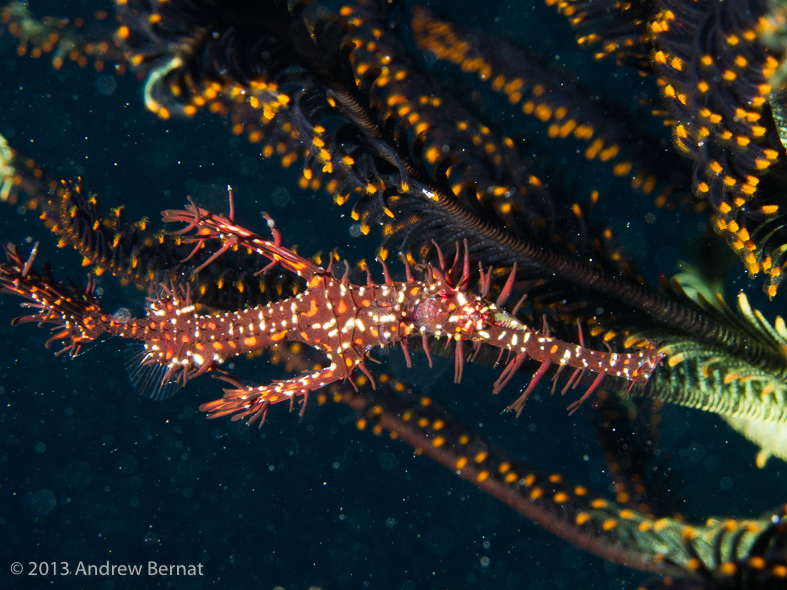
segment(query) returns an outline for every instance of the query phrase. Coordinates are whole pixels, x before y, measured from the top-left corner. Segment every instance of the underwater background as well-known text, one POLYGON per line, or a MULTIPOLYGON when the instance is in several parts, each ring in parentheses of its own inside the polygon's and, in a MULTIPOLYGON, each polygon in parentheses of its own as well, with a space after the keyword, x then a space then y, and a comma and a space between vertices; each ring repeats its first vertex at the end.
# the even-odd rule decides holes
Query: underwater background
MULTIPOLYGON (((343 406, 309 404, 303 417, 274 406, 261 430, 225 420, 206 420, 197 406, 221 396, 221 384, 205 376, 161 403, 142 398, 131 388, 124 364, 124 342, 109 340, 90 346, 79 358, 56 357, 44 347, 46 332, 29 325, 11 329, 10 321, 20 313, 18 298, 0 297, 0 587, 146 588, 372 589, 513 588, 528 590, 634 588, 648 576, 596 558, 547 533, 405 445, 355 428, 355 414, 343 406), (76 578, 12 576, 11 562, 44 562, 144 564, 151 560, 161 564, 203 565, 204 577, 76 578)), ((188 194, 204 207, 224 211, 228 183, 235 189, 239 221, 262 232, 261 210, 271 213, 284 235, 284 242, 304 255, 338 248, 343 258, 372 260, 380 233, 361 236, 346 208, 336 207, 326 193, 298 190, 299 165, 286 169, 259 156, 259 148, 230 133, 227 121, 204 113, 192 120, 161 121, 144 109, 139 80, 70 64, 54 71, 47 58, 17 57, 14 37, 0 35, 0 131, 14 148, 44 164, 51 174, 68 179, 83 178, 85 189, 96 193, 104 208, 124 206, 128 218, 150 217, 154 229, 160 225, 159 210, 183 205, 188 194)), ((529 401, 520 419, 503 411, 530 378, 522 373, 499 397, 490 395, 496 371, 480 365, 467 365, 462 385, 454 385, 452 360, 440 358, 430 371, 422 354, 414 353, 414 369, 406 369, 399 349, 378 355, 385 370, 456 411, 470 428, 542 469, 557 472, 600 493, 607 491, 606 465, 589 420, 590 404, 568 417, 568 398, 550 397, 547 383, 529 401)), ((552 145, 540 127, 524 119, 475 80, 426 57, 421 62, 445 80, 448 93, 466 93, 478 102, 482 117, 510 135, 527 138, 524 145, 548 178, 581 200, 596 188, 602 196, 594 216, 615 228, 618 241, 652 284, 660 273, 677 273, 679 260, 692 258, 688 239, 706 224, 706 216, 660 210, 600 164, 585 163, 576 145, 552 145)), ((713 515, 756 516, 785 500, 784 463, 773 458, 762 471, 753 464, 757 449, 714 416, 679 408, 664 408, 660 441, 674 506, 692 522, 713 515)), ((587 87, 647 121, 639 96, 657 97, 654 83, 611 63, 594 63, 590 52, 579 50, 565 21, 544 4, 445 2, 427 4, 456 22, 501 34, 581 76, 587 87)), ((58 278, 84 281, 86 272, 77 253, 58 249, 34 213, 0 207, 0 239, 28 247, 40 240, 39 261, 50 261, 58 278)), ((104 308, 143 315, 146 295, 105 275, 98 280, 104 308)), ((104 2, 29 2, 37 15, 90 16, 104 2)), ((234 362, 241 377, 263 383, 282 373, 264 357, 234 362)), ((759 289, 733 265, 727 293, 748 287, 753 307, 769 308, 759 289)), ((671 150, 668 129, 653 126, 671 150)))

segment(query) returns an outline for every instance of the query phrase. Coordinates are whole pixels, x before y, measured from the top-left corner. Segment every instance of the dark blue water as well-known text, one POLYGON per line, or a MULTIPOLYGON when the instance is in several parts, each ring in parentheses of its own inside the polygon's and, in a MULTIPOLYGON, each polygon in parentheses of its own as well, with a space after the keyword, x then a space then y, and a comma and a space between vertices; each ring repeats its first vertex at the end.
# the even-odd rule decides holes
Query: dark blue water
MULTIPOLYGON (((205 376, 165 403, 140 398, 130 386, 123 366, 123 342, 101 342, 76 359, 56 358, 44 348, 45 332, 30 325, 12 329, 8 322, 19 313, 16 299, 0 297, 0 587, 115 587, 308 589, 571 588, 633 588, 646 576, 597 559, 548 534, 400 443, 355 430, 355 415, 347 408, 310 406, 302 419, 277 406, 261 430, 224 420, 207 421, 196 407, 220 396, 220 385, 205 376), (11 562, 67 562, 72 570, 80 565, 149 563, 202 565, 203 576, 12 577, 11 562)), ((206 114, 191 121, 160 121, 143 109, 139 81, 70 65, 54 72, 46 59, 17 58, 12 38, 0 36, 0 132, 21 152, 45 163, 52 174, 72 179, 80 175, 106 208, 124 205, 129 218, 149 217, 156 228, 160 209, 182 206, 187 195, 214 209, 223 207, 225 186, 231 183, 236 191, 240 221, 261 229, 259 211, 270 211, 285 234, 285 242, 305 254, 338 247, 344 257, 372 259, 379 236, 353 237, 349 208, 338 209, 326 194, 300 191, 295 184, 300 169, 284 170, 275 162, 261 160, 258 148, 231 135, 224 120, 206 114)), ((603 459, 587 418, 588 407, 568 418, 565 400, 536 395, 520 419, 500 413, 526 378, 496 399, 489 395, 495 372, 483 367, 468 366, 462 386, 454 386, 449 361, 430 372, 422 355, 415 355, 416 368, 407 373, 397 350, 383 367, 454 409, 473 428, 545 470, 559 472, 602 493, 608 488, 603 459)), ((784 500, 783 464, 774 459, 764 471, 753 466, 756 449, 714 417, 673 408, 665 410, 663 444, 673 456, 674 487, 680 509, 693 520, 713 514, 754 515, 784 500)), ((584 166, 574 146, 554 148, 550 165, 571 170, 568 182, 582 199, 594 187, 604 191, 599 214, 615 226, 623 246, 637 257, 647 278, 675 271, 684 239, 707 221, 653 209, 651 200, 631 193, 602 166, 584 166)), ((611 65, 597 67, 575 46, 570 30, 545 6, 451 3, 449 13, 457 21, 508 34, 560 63, 586 73, 598 91, 634 105, 639 94, 653 91, 636 74, 622 73, 611 65)), ((34 214, 19 215, 8 206, 0 210, 0 238, 22 244, 41 240, 40 260, 50 260, 59 278, 85 279, 78 255, 58 250, 34 214)), ((126 307, 139 316, 144 310, 144 294, 102 276, 99 282, 106 309, 126 307)), ((42 2, 31 5, 40 14, 88 15, 97 5, 72 1, 66 8, 42 2)), ((237 363, 262 383, 272 377, 266 359, 237 363)), ((497 109, 493 98, 486 113, 504 126, 519 124, 514 110, 497 109)))

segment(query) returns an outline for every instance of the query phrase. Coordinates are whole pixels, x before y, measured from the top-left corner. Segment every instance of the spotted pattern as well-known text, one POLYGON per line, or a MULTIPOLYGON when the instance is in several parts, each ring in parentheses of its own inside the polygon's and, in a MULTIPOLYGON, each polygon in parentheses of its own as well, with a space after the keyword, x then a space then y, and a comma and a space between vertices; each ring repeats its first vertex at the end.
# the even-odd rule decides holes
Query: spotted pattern
MULTIPOLYGON (((567 365, 581 372, 588 371, 599 375, 593 387, 606 375, 627 379, 632 383, 644 383, 661 358, 651 343, 645 349, 623 354, 596 351, 564 342, 529 327, 488 301, 472 293, 454 287, 441 270, 429 267, 424 280, 392 281, 386 272, 386 284, 361 286, 333 278, 329 272, 281 246, 276 231, 273 243, 226 218, 190 204, 185 210, 166 211, 163 219, 168 222, 185 222, 200 245, 206 240, 219 240, 223 247, 244 247, 282 266, 307 280, 308 289, 297 296, 274 305, 238 311, 219 318, 208 316, 198 321, 214 323, 215 329, 190 334, 187 329, 182 332, 190 339, 189 346, 171 362, 187 362, 188 350, 208 340, 222 343, 222 350, 239 354, 261 350, 281 341, 298 341, 321 350, 328 358, 330 366, 292 379, 255 387, 241 386, 226 390, 223 398, 202 406, 214 417, 232 414, 253 421, 263 418, 271 404, 303 396, 333 381, 352 378, 357 369, 372 378, 363 360, 370 349, 400 343, 406 353, 407 339, 413 336, 432 337, 485 343, 515 353, 495 387, 499 391, 527 357, 541 362, 544 372, 551 366, 567 365)), ((457 345, 456 378, 461 378, 462 352, 457 345)), ((218 354, 213 360, 218 363, 225 358, 218 354)))

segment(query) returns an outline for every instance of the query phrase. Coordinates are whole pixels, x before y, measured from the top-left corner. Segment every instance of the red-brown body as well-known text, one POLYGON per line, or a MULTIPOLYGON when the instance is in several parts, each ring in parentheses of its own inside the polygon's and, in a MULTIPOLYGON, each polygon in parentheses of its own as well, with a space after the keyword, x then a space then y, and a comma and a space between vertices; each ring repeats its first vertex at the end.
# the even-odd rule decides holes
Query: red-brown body
MULTIPOLYGON (((528 358, 542 363, 528 387, 511 408, 519 411, 537 382, 552 367, 572 367, 567 387, 575 385, 587 371, 598 375, 584 396, 572 405, 573 410, 608 376, 624 378, 632 384, 645 382, 660 359, 652 342, 633 353, 601 352, 561 341, 522 323, 496 305, 466 289, 466 277, 453 284, 445 268, 425 267, 425 280, 414 280, 408 266, 406 282, 394 282, 383 264, 385 284, 353 285, 347 278, 335 279, 330 269, 323 269, 280 245, 280 236, 269 219, 275 241, 268 241, 235 224, 233 219, 210 213, 191 205, 185 210, 163 212, 165 221, 189 224, 179 232, 199 248, 214 239, 222 244, 205 265, 232 247, 244 247, 305 278, 308 287, 298 295, 273 304, 229 312, 199 314, 188 294, 170 289, 150 304, 146 318, 125 319, 102 311, 90 288, 86 293, 76 294, 34 272, 14 251, 9 251, 9 264, 0 266, 0 288, 31 300, 40 313, 24 319, 51 322, 66 328, 52 339, 71 341, 66 349, 75 352, 83 342, 94 340, 103 333, 144 342, 142 364, 161 371, 143 379, 146 388, 159 388, 175 382, 184 386, 189 379, 216 368, 232 356, 262 351, 277 343, 297 341, 322 351, 327 357, 327 366, 295 378, 257 387, 245 386, 222 371, 223 378, 233 384, 223 398, 202 406, 213 416, 232 414, 236 418, 263 419, 271 404, 302 396, 306 401, 311 392, 336 380, 352 380, 358 369, 374 381, 364 362, 371 348, 400 344, 410 365, 407 339, 421 335, 428 356, 427 337, 456 339, 456 380, 461 379, 464 356, 463 342, 483 343, 512 353, 493 390, 498 393, 528 358)), ((467 259, 462 276, 470 276, 467 259)))

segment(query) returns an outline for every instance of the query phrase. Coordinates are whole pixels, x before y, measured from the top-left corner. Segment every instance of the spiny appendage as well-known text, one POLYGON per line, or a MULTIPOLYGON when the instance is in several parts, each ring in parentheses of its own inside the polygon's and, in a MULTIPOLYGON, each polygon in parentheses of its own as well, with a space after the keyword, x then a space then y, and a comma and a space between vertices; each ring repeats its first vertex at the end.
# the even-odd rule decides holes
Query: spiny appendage
POLYGON ((233 388, 225 388, 223 398, 200 405, 200 411, 207 412, 210 419, 230 416, 232 421, 245 420, 248 425, 258 421, 260 428, 266 419, 268 409, 274 404, 289 400, 291 411, 297 397, 302 396, 302 401, 300 414, 303 415, 311 392, 321 388, 342 378, 336 369, 336 364, 328 367, 304 374, 294 379, 275 381, 269 385, 253 387, 244 385, 236 379, 226 375, 217 376, 233 385, 233 388))
MULTIPOLYGON (((431 295, 436 290, 433 283, 417 301, 418 306, 413 314, 422 333, 439 336, 443 325, 451 327, 448 335, 458 341, 471 340, 476 346, 482 343, 499 348, 512 354, 494 385, 493 393, 498 394, 518 371, 527 359, 542 363, 521 396, 507 409, 520 414, 526 401, 542 378, 554 368, 553 384, 568 366, 570 373, 562 394, 577 387, 587 373, 596 374, 596 378, 581 398, 570 405, 568 409, 573 414, 600 385, 606 376, 627 380, 626 394, 637 384, 645 383, 663 357, 655 343, 646 340, 632 339, 624 344, 628 347, 637 346, 639 350, 629 353, 601 352, 585 347, 581 328, 579 332, 579 344, 568 343, 551 336, 545 323, 541 331, 522 323, 515 316, 524 299, 518 302, 510 314, 501 309, 512 292, 516 275, 516 265, 512 270, 496 302, 487 301, 491 288, 491 268, 488 272, 480 271, 481 293, 479 297, 466 289, 470 272, 466 246, 463 272, 456 288, 448 278, 447 264, 439 250, 440 268, 429 268, 429 273, 435 275, 439 287, 437 295, 431 295)), ((456 362, 455 383, 461 380, 464 357, 463 346, 458 342, 455 356, 456 362)), ((458 267, 458 251, 453 267, 458 267)))
POLYGON ((259 271, 260 274, 277 263, 308 280, 317 274, 324 274, 325 270, 281 246, 281 235, 273 221, 267 214, 262 213, 272 233, 273 241, 266 240, 260 236, 236 224, 234 220, 234 197, 232 188, 228 186, 229 212, 227 216, 216 214, 200 208, 190 199, 184 210, 166 210, 162 212, 162 218, 165 223, 186 223, 186 227, 169 234, 183 236, 186 242, 195 244, 192 254, 186 260, 192 257, 209 240, 217 239, 223 242, 221 247, 200 266, 192 272, 197 273, 230 249, 242 244, 251 252, 255 252, 272 260, 271 264, 259 271))
POLYGON ((547 330, 540 332, 530 330, 516 341, 525 342, 509 348, 517 353, 509 360, 494 386, 494 392, 498 394, 529 357, 541 364, 522 394, 506 410, 515 411, 517 416, 521 413, 527 400, 539 382, 552 369, 557 369, 552 377, 552 394, 555 390, 557 382, 567 367, 570 372, 560 395, 564 395, 577 387, 588 372, 597 376, 581 397, 568 406, 569 414, 573 414, 599 387, 606 377, 625 379, 627 384, 623 392, 628 395, 636 385, 646 383, 655 369, 660 363, 664 355, 660 353, 657 345, 649 341, 631 343, 641 347, 637 351, 628 353, 603 352, 585 348, 580 330, 580 344, 570 344, 550 336, 547 330))
POLYGON ((225 388, 223 398, 200 405, 200 411, 207 412, 209 418, 217 418, 230 415, 233 421, 244 420, 250 425, 258 421, 260 428, 265 420, 269 407, 288 400, 291 411, 297 398, 302 398, 300 414, 303 415, 311 393, 339 380, 346 380, 357 390, 353 375, 355 369, 360 370, 367 378, 372 387, 376 387, 374 379, 364 362, 364 355, 351 351, 340 355, 328 355, 331 361, 345 359, 347 368, 334 362, 328 367, 302 374, 292 379, 275 381, 269 385, 257 386, 245 385, 233 377, 226 374, 219 374, 215 376, 233 385, 233 388, 225 388))
MULTIPOLYGON (((327 276, 315 277, 313 288, 294 299, 302 305, 299 317, 289 320, 286 310, 297 309, 296 303, 268 307, 270 322, 278 326, 285 323, 291 324, 295 329, 277 333, 283 337, 259 341, 260 349, 267 348, 280 341, 295 340, 313 347, 328 358, 329 366, 310 372, 305 372, 294 378, 260 386, 245 385, 230 376, 218 376, 234 386, 224 390, 223 398, 204 405, 202 409, 214 417, 233 415, 233 420, 246 419, 249 425, 257 421, 263 424, 269 406, 289 400, 291 410, 297 398, 302 400, 301 413, 305 410, 311 393, 333 382, 340 380, 348 381, 353 388, 359 371, 364 377, 359 378, 375 387, 375 380, 365 363, 368 348, 388 341, 380 339, 380 333, 387 330, 377 330, 373 324, 373 318, 364 302, 371 303, 372 298, 364 299, 359 307, 353 304, 354 295, 364 297, 368 290, 351 288, 327 276), (313 324, 296 328, 304 319, 313 324)), ((396 337, 390 337, 389 342, 396 342, 396 337)))
POLYGON ((46 266, 43 274, 33 269, 38 244, 36 244, 27 260, 22 259, 13 243, 4 246, 7 262, 0 265, 0 292, 20 296, 27 300, 20 306, 39 311, 30 315, 18 317, 14 320, 13 325, 33 322, 39 325, 52 324, 54 333, 46 343, 47 347, 59 341, 63 341, 64 347, 55 354, 59 355, 67 353, 74 357, 79 354, 82 344, 93 341, 106 331, 100 320, 102 312, 94 293, 95 287, 92 276, 88 276, 88 283, 85 288, 64 285, 56 281, 46 266))

